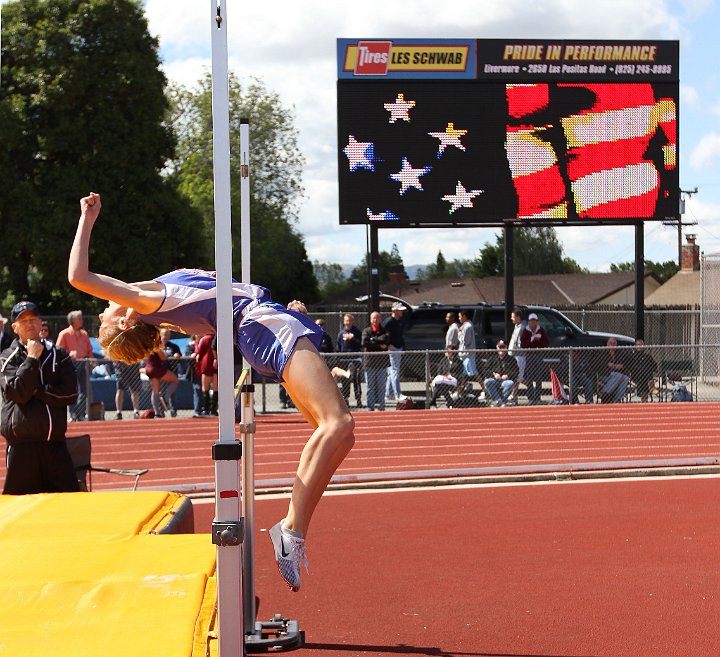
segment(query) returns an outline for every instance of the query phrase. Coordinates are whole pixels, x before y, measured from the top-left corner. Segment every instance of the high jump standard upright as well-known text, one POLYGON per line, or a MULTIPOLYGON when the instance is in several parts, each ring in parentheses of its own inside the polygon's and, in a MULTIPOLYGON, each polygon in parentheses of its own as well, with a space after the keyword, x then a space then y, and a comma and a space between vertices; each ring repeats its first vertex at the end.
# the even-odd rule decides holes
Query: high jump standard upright
POLYGON ((215 518, 212 525, 212 539, 217 547, 218 619, 218 653, 220 657, 241 657, 245 654, 243 630, 244 626, 242 596, 242 546, 244 530, 240 498, 240 465, 243 447, 235 438, 233 392, 232 258, 230 176, 229 105, 227 49, 227 21, 224 0, 210 0, 212 57, 213 168, 215 227, 215 254, 217 285, 217 319, 219 436, 212 451, 215 468, 215 518))
MULTIPOLYGON (((235 411, 233 402, 234 356, 234 333, 232 317, 232 237, 231 227, 229 109, 227 50, 227 24, 224 0, 211 0, 213 151, 216 273, 217 279, 217 314, 219 413, 219 437, 212 450, 215 464, 216 512, 212 527, 212 539, 217 548, 218 657, 240 657, 249 652, 299 648, 305 638, 297 622, 276 614, 270 622, 256 622, 253 531, 254 527, 254 390, 248 367, 244 368, 238 387, 241 398, 240 430, 242 434, 242 444, 235 439, 235 411), (239 476, 242 460, 242 482, 239 476)), ((240 127, 241 183, 241 282, 250 284, 250 196, 249 173, 249 121, 242 118, 240 127)))

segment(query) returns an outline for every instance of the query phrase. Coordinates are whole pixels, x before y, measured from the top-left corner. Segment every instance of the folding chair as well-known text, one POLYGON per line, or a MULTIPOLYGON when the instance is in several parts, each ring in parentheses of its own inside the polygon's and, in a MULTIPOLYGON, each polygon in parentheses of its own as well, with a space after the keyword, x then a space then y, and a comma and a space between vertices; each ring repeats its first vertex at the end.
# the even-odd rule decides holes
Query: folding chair
POLYGON ((148 469, 121 469, 98 467, 91 465, 91 439, 89 434, 77 436, 71 436, 66 438, 66 444, 76 471, 76 475, 82 491, 92 491, 92 472, 102 472, 126 476, 134 477, 135 479, 132 490, 136 490, 140 477, 148 472, 148 469))

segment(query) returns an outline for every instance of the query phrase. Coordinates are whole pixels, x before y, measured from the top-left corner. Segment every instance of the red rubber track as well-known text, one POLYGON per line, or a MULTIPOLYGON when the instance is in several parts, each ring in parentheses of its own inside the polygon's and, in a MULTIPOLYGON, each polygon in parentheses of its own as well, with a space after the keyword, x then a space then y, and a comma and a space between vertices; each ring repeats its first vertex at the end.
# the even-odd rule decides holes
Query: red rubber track
MULTIPOLYGON (((670 465, 706 465, 720 463, 720 403, 588 405, 372 412, 356 412, 356 446, 337 472, 338 481, 514 473, 670 465)), ((67 435, 91 434, 93 447, 93 465, 108 467, 146 467, 151 471, 141 479, 141 487, 186 490, 211 489, 215 474, 210 449, 217 436, 217 420, 185 418, 72 423, 67 435)), ((259 488, 291 482, 301 450, 312 431, 299 414, 258 416, 255 440, 256 483, 259 488)), ((126 479, 97 472, 93 477, 94 490, 128 487, 126 479)), ((4 463, 0 467, 0 481, 4 476, 4 463)))
POLYGON ((298 657, 391 657, 395 655, 450 657, 715 657, 720 654, 720 635, 716 625, 720 612, 720 478, 698 476, 685 478, 647 478, 464 487, 452 486, 325 496, 316 510, 307 545, 310 575, 304 574, 300 593, 290 593, 279 577, 266 531, 287 510, 287 499, 256 498, 255 590, 262 600, 258 620, 268 620, 276 613, 299 621, 306 634, 306 647, 297 652, 298 657))

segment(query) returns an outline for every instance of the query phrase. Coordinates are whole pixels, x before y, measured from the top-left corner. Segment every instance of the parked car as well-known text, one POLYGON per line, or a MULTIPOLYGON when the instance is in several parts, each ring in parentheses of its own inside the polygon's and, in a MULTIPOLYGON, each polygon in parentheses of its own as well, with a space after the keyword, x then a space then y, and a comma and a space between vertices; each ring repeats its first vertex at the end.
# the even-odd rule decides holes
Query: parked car
MULTIPOLYGON (((474 325, 477 349, 494 349, 498 341, 505 338, 507 311, 503 304, 452 305, 433 303, 425 303, 413 306, 404 300, 382 295, 386 300, 401 300, 409 309, 405 312, 406 324, 404 333, 406 350, 440 350, 444 349, 446 325, 445 318, 448 312, 458 313, 461 308, 468 310, 474 325)), ((633 346, 635 341, 631 337, 617 334, 583 330, 558 310, 550 307, 529 305, 523 307, 525 319, 531 312, 538 315, 540 324, 548 334, 549 348, 592 347, 605 346, 609 337, 616 337, 619 346, 633 346)), ((420 380, 425 377, 425 368, 418 358, 404 358, 403 363, 403 377, 420 380)), ((559 354, 546 351, 545 360, 549 365, 559 360, 559 354)), ((431 365, 433 372, 439 357, 433 359, 431 365)))
MULTIPOLYGON (((444 345, 444 336, 446 328, 445 317, 448 312, 457 312, 462 308, 470 310, 475 331, 477 349, 493 349, 498 341, 505 338, 506 317, 507 313, 504 305, 483 304, 472 306, 458 306, 435 304, 423 304, 414 307, 404 302, 410 310, 406 312, 405 343, 406 350, 442 349, 444 345)), ((531 312, 538 315, 540 324, 548 335, 549 346, 559 348, 605 346, 609 337, 616 337, 619 346, 633 346, 634 338, 617 334, 589 331, 584 331, 558 310, 543 306, 518 306, 524 309, 526 318, 531 312)))

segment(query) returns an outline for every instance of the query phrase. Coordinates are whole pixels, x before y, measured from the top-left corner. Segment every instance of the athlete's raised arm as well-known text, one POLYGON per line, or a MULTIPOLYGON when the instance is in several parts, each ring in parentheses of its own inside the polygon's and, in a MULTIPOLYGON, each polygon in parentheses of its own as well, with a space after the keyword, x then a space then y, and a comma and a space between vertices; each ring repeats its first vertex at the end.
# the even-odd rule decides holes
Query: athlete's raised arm
POLYGON ((73 287, 96 297, 117 303, 122 306, 130 307, 141 313, 149 313, 155 310, 163 300, 162 286, 158 283, 153 282, 142 284, 128 283, 103 274, 94 273, 89 270, 89 262, 88 251, 92 230, 101 208, 101 198, 99 194, 92 192, 80 200, 81 213, 76 233, 70 254, 68 269, 68 280, 73 287))

